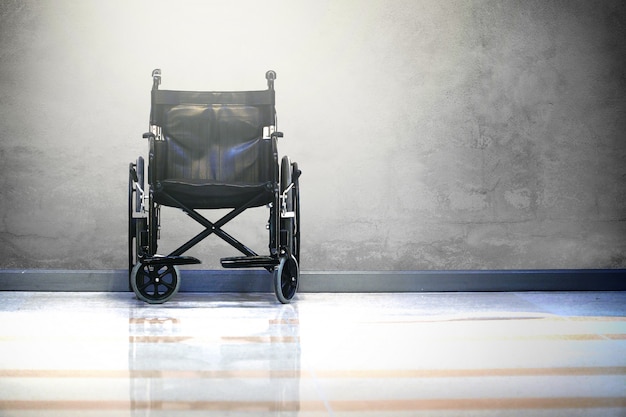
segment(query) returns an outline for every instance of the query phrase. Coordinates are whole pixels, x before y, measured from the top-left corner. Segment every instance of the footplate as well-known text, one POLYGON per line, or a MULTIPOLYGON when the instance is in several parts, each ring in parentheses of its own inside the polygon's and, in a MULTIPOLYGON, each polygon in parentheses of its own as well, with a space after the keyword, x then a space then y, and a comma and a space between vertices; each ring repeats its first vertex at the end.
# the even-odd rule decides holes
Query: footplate
POLYGON ((221 265, 225 268, 253 268, 258 267, 267 268, 271 268, 279 264, 279 260, 270 256, 242 256, 238 257, 229 257, 220 259, 221 265))
POLYGON ((196 258, 188 256, 173 256, 153 255, 155 256, 141 258, 139 261, 144 265, 179 265, 198 264, 202 262, 196 258))

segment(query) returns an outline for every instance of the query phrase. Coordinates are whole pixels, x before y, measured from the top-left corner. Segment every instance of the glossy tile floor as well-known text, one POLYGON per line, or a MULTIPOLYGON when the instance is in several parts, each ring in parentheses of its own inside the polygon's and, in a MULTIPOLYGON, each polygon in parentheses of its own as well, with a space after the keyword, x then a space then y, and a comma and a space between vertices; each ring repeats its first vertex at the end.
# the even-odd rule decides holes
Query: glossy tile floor
POLYGON ((356 294, 299 294, 293 305, 279 305, 272 294, 180 294, 165 305, 153 306, 137 301, 131 293, 32 293, 0 292, 0 416, 626 416, 626 293, 446 293, 356 294))

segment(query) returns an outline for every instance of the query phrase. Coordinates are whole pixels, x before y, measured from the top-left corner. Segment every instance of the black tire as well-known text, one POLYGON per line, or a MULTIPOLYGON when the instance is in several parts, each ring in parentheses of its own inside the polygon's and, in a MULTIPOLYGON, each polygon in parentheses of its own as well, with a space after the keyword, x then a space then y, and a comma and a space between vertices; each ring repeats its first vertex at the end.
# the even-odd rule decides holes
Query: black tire
MULTIPOLYGON (((140 155, 137 160, 136 167, 137 176, 138 180, 138 184, 142 190, 145 190, 144 185, 145 181, 144 180, 144 158, 140 155)), ((140 193, 137 192, 135 196, 135 207, 136 213, 140 211, 142 197, 140 193)))
POLYGON ((281 256, 279 264, 275 269, 273 273, 273 281, 275 294, 277 298, 282 304, 289 304, 297 292, 299 285, 299 270, 298 263, 294 257, 281 256))
POLYGON ((151 304, 160 304, 169 300, 178 292, 180 284, 179 278, 180 274, 179 268, 174 265, 144 265, 138 262, 131 272, 131 286, 137 297, 139 299, 151 304))
MULTIPOLYGON (((128 249, 129 265, 128 269, 129 273, 129 279, 133 267, 135 263, 135 249, 136 227, 136 219, 133 218, 133 210, 134 188, 132 171, 134 167, 134 163, 130 163, 129 168, 129 175, 128 198, 128 249)), ((129 284, 130 287, 130 281, 129 284)))
POLYGON ((299 192, 297 176, 292 174, 297 170, 297 164, 292 164, 288 157, 284 156, 281 161, 280 182, 280 188, 281 196, 292 183, 293 178, 296 178, 294 182, 294 186, 288 191, 286 201, 286 211, 295 213, 295 217, 280 218, 280 260, 279 264, 274 271, 274 288, 277 299, 282 303, 286 304, 290 302, 297 292, 299 285, 300 268, 299 267, 300 246, 299 239, 300 235, 299 230, 299 192))
POLYGON ((158 238, 160 207, 153 200, 151 194, 149 197, 148 220, 146 218, 147 228, 145 235, 147 238, 147 242, 144 242, 144 246, 147 251, 146 256, 152 256, 157 253, 158 243, 157 244, 158 238))
MULTIPOLYGON (((134 214, 140 212, 141 208, 142 198, 141 194, 136 190, 134 184, 133 169, 137 176, 137 182, 140 188, 144 190, 144 161, 143 157, 139 156, 135 164, 131 163, 129 167, 128 215, 128 240, 129 262, 129 280, 132 269, 137 262, 139 256, 143 253, 142 244, 142 238, 147 227, 147 223, 145 218, 133 218, 134 214)), ((129 289, 132 289, 132 287, 129 281, 129 289)))
MULTIPOLYGON (((286 208, 287 212, 296 212, 295 217, 289 218, 281 218, 280 221, 281 238, 280 243, 281 248, 286 248, 289 256, 294 256, 299 263, 299 260, 299 197, 297 179, 293 188, 287 193, 286 208)), ((284 156, 281 161, 280 182, 280 189, 281 195, 292 182, 293 165, 297 168, 297 164, 292 164, 287 156, 284 156)))
POLYGON ((293 175, 293 173, 300 171, 296 162, 292 163, 292 178, 294 185, 292 194, 293 202, 293 208, 295 215, 293 223, 292 254, 298 262, 298 267, 300 264, 300 232, 301 228, 300 205, 299 180, 299 175, 293 175))

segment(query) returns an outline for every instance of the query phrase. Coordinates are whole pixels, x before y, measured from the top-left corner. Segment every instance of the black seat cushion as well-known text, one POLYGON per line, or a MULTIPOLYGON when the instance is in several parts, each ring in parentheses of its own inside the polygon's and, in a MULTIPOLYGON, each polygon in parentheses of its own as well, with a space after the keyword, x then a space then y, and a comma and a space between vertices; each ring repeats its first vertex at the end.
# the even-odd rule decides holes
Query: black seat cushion
POLYGON ((273 188, 271 182, 263 184, 227 184, 200 182, 195 183, 188 180, 183 181, 173 180, 164 180, 159 182, 159 187, 156 188, 154 194, 154 201, 160 204, 175 207, 179 205, 169 197, 171 196, 189 208, 204 209, 232 208, 241 206, 249 201, 253 198, 258 196, 260 198, 251 206, 261 206, 273 201, 273 188))

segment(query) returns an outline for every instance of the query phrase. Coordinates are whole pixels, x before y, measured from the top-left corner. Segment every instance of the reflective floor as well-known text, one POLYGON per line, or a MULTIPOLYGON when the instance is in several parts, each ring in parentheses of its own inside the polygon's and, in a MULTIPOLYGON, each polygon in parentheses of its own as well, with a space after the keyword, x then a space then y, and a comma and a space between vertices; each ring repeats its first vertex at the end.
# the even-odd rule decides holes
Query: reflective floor
POLYGON ((626 416, 626 293, 412 293, 390 294, 299 294, 293 305, 278 305, 273 294, 180 294, 165 305, 153 306, 137 301, 132 293, 54 293, 0 292, 0 416, 626 416))

